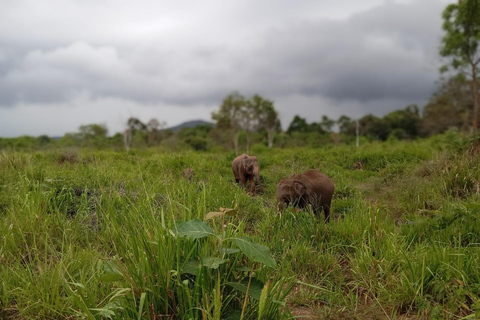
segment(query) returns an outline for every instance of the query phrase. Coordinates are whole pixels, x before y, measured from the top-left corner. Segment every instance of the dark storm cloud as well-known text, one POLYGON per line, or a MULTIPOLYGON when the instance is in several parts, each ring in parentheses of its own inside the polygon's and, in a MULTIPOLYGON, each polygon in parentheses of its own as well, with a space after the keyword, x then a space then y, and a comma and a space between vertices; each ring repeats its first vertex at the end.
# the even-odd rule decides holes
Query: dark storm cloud
MULTIPOLYGON (((129 43, 121 43, 117 38, 108 45, 98 39, 67 41, 63 36, 56 46, 52 46, 53 39, 48 38, 48 45, 33 47, 26 51, 24 43, 19 40, 18 50, 13 36, 0 35, 10 51, 0 52, 0 106, 13 106, 18 103, 67 102, 80 94, 94 98, 112 97, 144 103, 166 103, 174 105, 217 104, 229 93, 236 90, 246 94, 257 92, 276 100, 292 95, 320 96, 333 101, 357 101, 365 104, 365 109, 377 105, 371 101, 404 101, 404 105, 426 99, 431 94, 434 81, 438 76, 438 47, 441 31, 440 13, 446 3, 433 0, 419 0, 406 4, 388 2, 341 20, 325 20, 306 14, 315 11, 315 2, 309 2, 301 12, 289 16, 285 1, 276 9, 286 11, 265 25, 255 22, 245 35, 236 30, 246 24, 246 20, 231 18, 234 22, 225 23, 229 17, 219 21, 212 18, 212 26, 202 29, 172 28, 168 39, 162 33, 136 43, 128 35, 129 43), (227 39, 231 30, 231 39, 215 41, 215 32, 227 39)), ((271 3, 257 8, 250 17, 261 20, 275 5, 271 3)), ((36 44, 39 38, 34 36, 29 43, 36 44)), ((244 19, 246 11, 240 10, 239 16, 244 19)), ((87 35, 77 27, 76 34, 87 35)), ((231 10, 238 10, 238 2, 231 10)))
MULTIPOLYGON (((308 95, 318 95, 337 100, 354 100, 362 102, 387 99, 404 100, 406 104, 426 99, 432 92, 434 82, 438 77, 439 58, 437 52, 440 40, 440 13, 445 4, 428 1, 421 1, 406 5, 387 3, 370 11, 356 15, 349 20, 312 23, 300 23, 291 27, 272 31, 267 38, 264 46, 257 56, 263 55, 269 59, 258 66, 261 70, 255 79, 271 83, 263 89, 276 95, 292 93, 289 89, 308 95)), ((257 83, 257 87, 262 87, 262 83, 257 83)))
MULTIPOLYGON (((187 67, 177 58, 169 57, 167 53, 154 58, 151 53, 143 54, 137 61, 133 58, 120 57, 118 50, 110 46, 95 47, 85 42, 77 42, 67 46, 48 51, 34 51, 27 54, 21 62, 3 74, 0 80, 0 104, 11 105, 17 102, 36 102, 43 103, 63 101, 67 101, 80 94, 87 94, 93 98, 110 97, 118 97, 146 103, 160 101, 181 104, 187 104, 208 99, 215 94, 214 88, 200 91, 195 82, 200 80, 201 73, 208 77, 209 70, 204 70, 203 65, 187 67), (162 61, 155 63, 157 59, 162 61)), ((196 63, 200 63, 205 59, 196 57, 196 63)), ((208 88, 208 84, 202 84, 202 88, 208 88)), ((184 58, 190 60, 188 56, 184 58)))

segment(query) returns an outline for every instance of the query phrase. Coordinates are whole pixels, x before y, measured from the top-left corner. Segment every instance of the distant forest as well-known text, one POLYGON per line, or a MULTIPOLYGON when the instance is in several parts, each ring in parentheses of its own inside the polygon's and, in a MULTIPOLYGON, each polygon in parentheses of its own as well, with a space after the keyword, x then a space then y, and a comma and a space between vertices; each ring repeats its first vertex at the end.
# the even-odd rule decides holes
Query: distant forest
POLYGON ((262 145, 269 148, 286 148, 300 146, 317 147, 342 143, 355 145, 357 132, 361 143, 378 140, 385 141, 390 139, 403 140, 410 140, 442 133, 448 130, 456 130, 467 133, 474 131, 472 126, 473 100, 470 84, 463 75, 441 80, 436 91, 422 110, 416 105, 410 105, 387 114, 383 118, 368 114, 356 120, 344 115, 335 120, 319 115, 320 122, 308 122, 298 114, 293 118, 285 131, 282 130, 274 102, 257 95, 248 99, 238 93, 232 93, 224 99, 218 111, 213 113, 214 124, 202 123, 193 127, 181 127, 174 130, 165 128, 165 124, 154 118, 145 123, 136 118, 128 119, 125 131, 108 137, 108 130, 103 124, 87 124, 79 127, 78 132, 68 133, 59 139, 53 139, 45 135, 37 137, 25 136, 14 138, 0 138, 0 149, 30 150, 71 147, 85 147, 101 149, 123 149, 156 147, 167 150, 206 150, 223 149, 248 152, 251 145, 262 145))

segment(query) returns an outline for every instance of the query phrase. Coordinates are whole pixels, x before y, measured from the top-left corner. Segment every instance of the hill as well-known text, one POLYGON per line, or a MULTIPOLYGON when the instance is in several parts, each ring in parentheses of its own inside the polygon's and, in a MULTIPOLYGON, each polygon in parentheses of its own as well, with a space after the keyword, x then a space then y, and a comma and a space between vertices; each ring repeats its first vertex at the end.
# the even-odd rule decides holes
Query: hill
POLYGON ((170 130, 174 132, 176 132, 181 129, 184 128, 193 128, 200 125, 209 125, 213 127, 214 125, 213 123, 202 120, 191 120, 193 121, 189 121, 179 124, 179 125, 168 128, 170 130))

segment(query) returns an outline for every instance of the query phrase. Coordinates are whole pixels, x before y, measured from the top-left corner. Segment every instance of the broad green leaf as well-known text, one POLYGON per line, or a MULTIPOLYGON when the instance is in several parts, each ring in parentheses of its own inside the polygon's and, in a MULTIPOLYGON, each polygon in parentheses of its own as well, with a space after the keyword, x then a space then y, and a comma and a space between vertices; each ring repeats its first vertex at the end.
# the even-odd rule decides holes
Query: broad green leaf
MULTIPOLYGON (((255 299, 255 300, 259 301, 261 297, 261 295, 264 285, 261 281, 255 278, 252 278, 248 292, 248 295, 255 299)), ((227 285, 232 287, 237 290, 245 294, 246 294, 249 280, 247 277, 239 283, 233 282, 228 282, 227 285)))
POLYGON ((100 281, 106 282, 110 282, 117 281, 123 279, 123 275, 121 273, 113 262, 104 262, 106 263, 102 263, 104 272, 106 272, 100 277, 100 281))
POLYGON ((213 269, 217 269, 219 266, 220 265, 224 263, 229 260, 213 257, 204 257, 200 260, 202 260, 202 265, 209 268, 213 269))
POLYGON ((186 262, 185 262, 182 267, 181 273, 185 273, 193 275, 197 275, 200 264, 199 261, 195 260, 190 260, 186 262))
POLYGON ((194 219, 186 222, 180 222, 176 224, 176 232, 179 237, 186 237, 190 238, 195 239, 203 238, 214 234, 213 229, 207 224, 203 221, 198 219, 194 219))
POLYGON ((225 320, 240 320, 241 318, 242 311, 241 309, 237 309, 229 312, 225 315, 225 320))
POLYGON ((223 248, 223 253, 229 255, 227 254, 232 254, 240 252, 240 250, 236 248, 223 248))
POLYGON ((100 277, 100 281, 105 282, 110 282, 117 281, 123 279, 123 277, 121 274, 115 273, 106 273, 100 277))
POLYGON ((90 311, 93 311, 97 313, 94 315, 99 316, 103 318, 110 319, 111 319, 115 316, 115 312, 114 311, 107 308, 90 308, 90 311))
POLYGON ((251 242, 248 238, 244 237, 239 237, 235 238, 232 238, 232 242, 239 247, 240 250, 250 259, 256 262, 259 262, 271 267, 276 267, 276 262, 271 255, 270 250, 268 247, 255 243, 251 242))
POLYGON ((252 270, 252 268, 250 267, 239 267, 234 269, 237 271, 246 272, 251 272, 252 270))
POLYGON ((101 318, 113 319, 117 313, 117 310, 122 310, 123 308, 119 302, 117 301, 107 303, 103 308, 90 308, 90 310, 96 312, 96 315, 103 317, 101 318))

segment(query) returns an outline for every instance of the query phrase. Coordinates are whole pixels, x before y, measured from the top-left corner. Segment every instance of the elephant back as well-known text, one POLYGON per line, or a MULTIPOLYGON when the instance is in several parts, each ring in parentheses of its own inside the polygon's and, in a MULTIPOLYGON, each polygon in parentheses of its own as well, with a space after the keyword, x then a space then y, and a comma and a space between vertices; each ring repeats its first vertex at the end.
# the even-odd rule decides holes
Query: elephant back
POLYGON ((309 189, 310 196, 319 197, 322 203, 330 203, 334 192, 335 186, 332 180, 328 176, 321 172, 317 170, 310 170, 302 174, 305 178, 306 184, 309 189))

